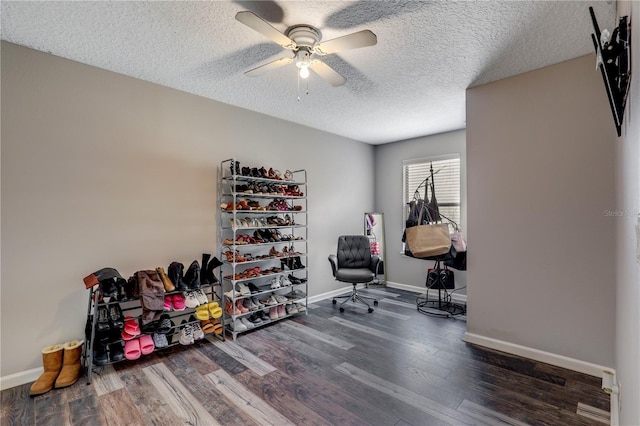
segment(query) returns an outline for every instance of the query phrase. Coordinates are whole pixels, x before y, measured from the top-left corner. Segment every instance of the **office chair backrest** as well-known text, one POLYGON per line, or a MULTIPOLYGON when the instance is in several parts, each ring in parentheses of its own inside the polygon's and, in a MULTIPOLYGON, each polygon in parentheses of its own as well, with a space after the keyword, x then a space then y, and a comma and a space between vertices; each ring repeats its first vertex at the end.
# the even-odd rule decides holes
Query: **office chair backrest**
POLYGON ((337 250, 338 268, 369 268, 371 263, 370 243, 368 238, 363 235, 344 235, 346 236, 339 236, 337 250))

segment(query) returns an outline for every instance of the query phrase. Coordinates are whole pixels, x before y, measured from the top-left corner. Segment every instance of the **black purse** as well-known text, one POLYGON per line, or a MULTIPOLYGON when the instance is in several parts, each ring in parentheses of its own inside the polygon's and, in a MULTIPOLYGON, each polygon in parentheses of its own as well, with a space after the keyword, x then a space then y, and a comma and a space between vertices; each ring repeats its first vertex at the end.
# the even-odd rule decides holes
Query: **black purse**
POLYGON ((436 290, 441 289, 454 289, 455 287, 454 273, 445 266, 444 268, 433 269, 429 269, 427 277, 426 286, 427 288, 436 290))

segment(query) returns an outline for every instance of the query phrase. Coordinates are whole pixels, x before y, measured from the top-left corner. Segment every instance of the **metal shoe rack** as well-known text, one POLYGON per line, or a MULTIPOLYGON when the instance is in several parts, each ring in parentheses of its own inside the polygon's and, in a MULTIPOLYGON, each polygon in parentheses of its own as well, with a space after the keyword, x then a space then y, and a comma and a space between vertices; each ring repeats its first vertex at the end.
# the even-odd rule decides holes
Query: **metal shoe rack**
POLYGON ((308 271, 305 266, 308 254, 307 170, 297 170, 283 174, 272 169, 270 174, 265 168, 244 167, 233 158, 221 162, 218 172, 218 225, 218 240, 222 265, 219 270, 225 302, 230 309, 225 309, 223 316, 226 331, 235 339, 238 335, 292 316, 307 313, 308 291, 308 271), (254 308, 246 312, 236 311, 236 305, 257 301, 258 305, 249 304, 254 308), (297 188, 299 195, 287 195, 290 188, 297 188), (284 315, 270 315, 274 308, 284 315), (259 302, 273 302, 275 298, 281 299, 275 303, 262 304, 259 302), (280 285, 272 289, 275 281, 280 285), (248 287, 254 290, 247 292, 248 287), (257 317, 262 319, 254 322, 257 317))

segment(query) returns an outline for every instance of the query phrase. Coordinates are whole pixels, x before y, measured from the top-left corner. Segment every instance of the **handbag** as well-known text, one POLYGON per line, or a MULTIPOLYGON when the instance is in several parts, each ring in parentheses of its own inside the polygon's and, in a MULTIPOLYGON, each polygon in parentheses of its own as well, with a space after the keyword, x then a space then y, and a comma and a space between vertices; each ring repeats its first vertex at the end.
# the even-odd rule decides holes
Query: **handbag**
POLYGON ((435 224, 417 225, 406 229, 406 243, 413 256, 418 258, 442 255, 449 252, 451 245, 451 239, 449 233, 449 225, 444 223, 435 224))
POLYGON ((426 287, 430 289, 455 289, 455 283, 453 271, 450 270, 445 267, 444 269, 434 269, 432 268, 428 269, 427 281, 426 282, 426 287))

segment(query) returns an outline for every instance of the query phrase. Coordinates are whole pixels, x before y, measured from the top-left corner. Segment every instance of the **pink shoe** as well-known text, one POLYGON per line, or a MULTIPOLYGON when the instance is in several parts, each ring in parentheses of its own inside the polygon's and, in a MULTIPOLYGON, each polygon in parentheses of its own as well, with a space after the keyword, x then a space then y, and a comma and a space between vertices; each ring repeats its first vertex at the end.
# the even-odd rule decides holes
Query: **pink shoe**
POLYGON ((278 319, 278 311, 277 307, 271 307, 269 311, 269 318, 272 320, 278 319))
POLYGON ((248 309, 243 306, 242 300, 237 300, 236 303, 236 309, 242 313, 243 314, 248 312, 248 309))
POLYGON ((284 305, 280 305, 277 307, 278 313, 278 317, 281 318, 285 317, 286 315, 286 310, 284 305))
POLYGON ((185 302, 184 297, 180 294, 176 294, 174 295, 173 296, 173 309, 176 311, 183 311, 185 308, 185 302))
POLYGON ((129 335, 133 336, 137 336, 141 334, 141 333, 138 322, 136 319, 130 316, 126 316, 125 319, 124 332, 125 332, 129 335))
POLYGON ((124 355, 126 359, 131 360, 135 360, 141 357, 141 353, 140 348, 140 344, 138 339, 134 339, 126 342, 124 346, 124 355))
POLYGON ((164 299, 163 309, 166 311, 172 311, 173 309, 173 296, 171 295, 166 295, 164 299))
POLYGON ((139 338, 140 351, 142 355, 145 355, 149 354, 154 351, 155 347, 152 337, 152 336, 148 335, 144 335, 139 338))

